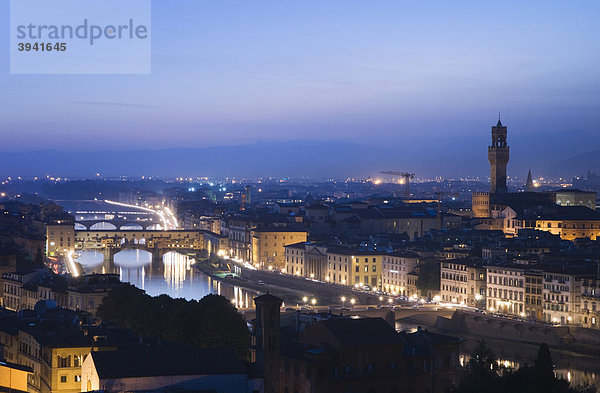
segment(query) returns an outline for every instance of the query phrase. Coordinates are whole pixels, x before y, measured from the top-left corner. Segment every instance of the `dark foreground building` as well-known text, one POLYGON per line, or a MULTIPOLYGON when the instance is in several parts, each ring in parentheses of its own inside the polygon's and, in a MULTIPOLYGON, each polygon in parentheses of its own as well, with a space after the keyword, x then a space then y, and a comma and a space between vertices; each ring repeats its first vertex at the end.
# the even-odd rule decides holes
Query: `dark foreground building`
POLYGON ((293 318, 290 323, 281 323, 279 312, 281 300, 270 294, 256 297, 257 317, 255 328, 257 361, 263 364, 265 393, 310 393, 330 392, 367 393, 421 392, 435 393, 450 392, 457 384, 459 365, 459 339, 419 329, 413 333, 399 333, 382 318, 365 318, 355 319, 327 314, 311 316, 311 323, 299 323, 300 314, 293 318))

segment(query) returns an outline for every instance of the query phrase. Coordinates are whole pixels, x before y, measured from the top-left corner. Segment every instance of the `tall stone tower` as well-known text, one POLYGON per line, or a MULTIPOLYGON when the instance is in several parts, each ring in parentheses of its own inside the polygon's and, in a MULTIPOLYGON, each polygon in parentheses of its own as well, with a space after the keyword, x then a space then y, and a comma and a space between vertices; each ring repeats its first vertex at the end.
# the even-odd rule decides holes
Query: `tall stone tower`
POLYGON ((507 164, 509 160, 509 147, 507 144, 507 127, 502 125, 500 117, 496 126, 492 126, 492 143, 488 148, 488 157, 491 169, 490 178, 490 194, 498 194, 507 193, 507 164))

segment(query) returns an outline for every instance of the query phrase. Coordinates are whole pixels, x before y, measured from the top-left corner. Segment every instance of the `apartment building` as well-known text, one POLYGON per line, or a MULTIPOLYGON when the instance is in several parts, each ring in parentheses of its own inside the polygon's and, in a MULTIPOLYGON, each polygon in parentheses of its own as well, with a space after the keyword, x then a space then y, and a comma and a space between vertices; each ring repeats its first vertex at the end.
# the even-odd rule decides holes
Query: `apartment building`
POLYGON ((421 258, 418 254, 410 251, 397 251, 382 256, 382 290, 393 295, 409 296, 409 292, 408 288, 409 282, 409 274, 414 271, 420 262, 421 258))
POLYGON ((527 270, 525 273, 525 317, 530 320, 537 321, 543 321, 543 273, 538 270, 527 270))
POLYGON ((543 274, 543 315, 544 321, 551 323, 570 324, 578 324, 582 321, 580 315, 582 283, 584 278, 573 269, 561 266, 554 268, 545 268, 543 274))
POLYGON ((600 329, 600 277, 589 277, 583 279, 581 283, 581 300, 580 313, 581 311, 580 321, 581 325, 588 328, 596 329, 600 329))
POLYGON ((46 230, 46 256, 54 256, 65 255, 75 249, 75 239, 74 223, 57 223, 55 224, 47 225, 46 230))
POLYGON ((256 266, 262 269, 281 269, 285 268, 285 246, 288 245, 302 242, 306 242, 308 233, 304 230, 287 227, 280 227, 270 226, 266 227, 255 228, 251 230, 251 262, 256 266))
POLYGON ((440 267, 440 296, 442 301, 455 303, 465 305, 472 307, 481 307, 485 306, 486 290, 486 270, 481 259, 477 258, 462 258, 442 261, 440 267))
POLYGON ((282 270, 282 273, 286 273, 292 275, 304 277, 305 268, 304 263, 304 254, 307 242, 301 242, 284 246, 285 252, 285 266, 282 270))
POLYGON ((526 266, 514 265, 504 265, 500 266, 486 266, 487 288, 487 309, 492 312, 496 312, 509 315, 521 317, 525 317, 525 280, 526 266))
POLYGON ((352 279, 352 251, 346 248, 334 247, 329 247, 327 250, 327 272, 326 281, 344 285, 348 285, 353 282, 352 279))

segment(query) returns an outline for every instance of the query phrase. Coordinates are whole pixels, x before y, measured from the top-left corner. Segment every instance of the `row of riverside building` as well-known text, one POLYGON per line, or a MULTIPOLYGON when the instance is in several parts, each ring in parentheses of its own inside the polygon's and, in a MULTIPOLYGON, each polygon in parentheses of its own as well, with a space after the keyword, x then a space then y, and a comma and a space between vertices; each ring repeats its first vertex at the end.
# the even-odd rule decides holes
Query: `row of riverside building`
MULTIPOLYGON (((438 298, 442 302, 452 303, 519 318, 554 324, 571 324, 600 329, 600 274, 597 261, 574 258, 548 256, 541 259, 531 257, 497 260, 471 256, 459 248, 433 253, 420 250, 407 250, 385 251, 354 247, 333 246, 308 242, 285 245, 285 266, 282 273, 343 286, 365 288, 397 296, 438 298), (416 284, 421 266, 428 262, 439 264, 440 272, 439 292, 422 294, 416 284)), ((545 247, 537 246, 541 252, 545 247)))
POLYGON ((423 258, 417 253, 410 251, 390 251, 372 250, 356 247, 331 246, 306 242, 285 246, 285 266, 282 270, 283 273, 351 287, 366 287, 396 295, 410 296, 418 294, 416 286, 416 278, 418 274, 418 266, 423 258))
POLYGON ((530 320, 556 324, 574 324, 596 329, 600 328, 600 277, 597 263, 584 262, 577 264, 552 263, 528 264, 510 262, 497 264, 491 264, 479 258, 462 258, 442 262, 440 268, 440 297, 442 301, 474 307, 493 313, 499 313, 530 320))

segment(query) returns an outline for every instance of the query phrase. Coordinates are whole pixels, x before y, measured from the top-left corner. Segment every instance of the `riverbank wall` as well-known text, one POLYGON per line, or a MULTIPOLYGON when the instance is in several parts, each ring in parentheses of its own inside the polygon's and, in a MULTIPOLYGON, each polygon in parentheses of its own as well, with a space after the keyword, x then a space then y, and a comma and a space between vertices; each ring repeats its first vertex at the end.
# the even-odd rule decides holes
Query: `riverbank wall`
POLYGON ((433 327, 440 330, 456 334, 462 334, 487 338, 492 338, 532 344, 546 343, 551 346, 572 350, 577 352, 598 354, 600 345, 600 331, 574 326, 554 326, 487 315, 466 311, 458 310, 453 313, 451 318, 438 317, 433 327))

